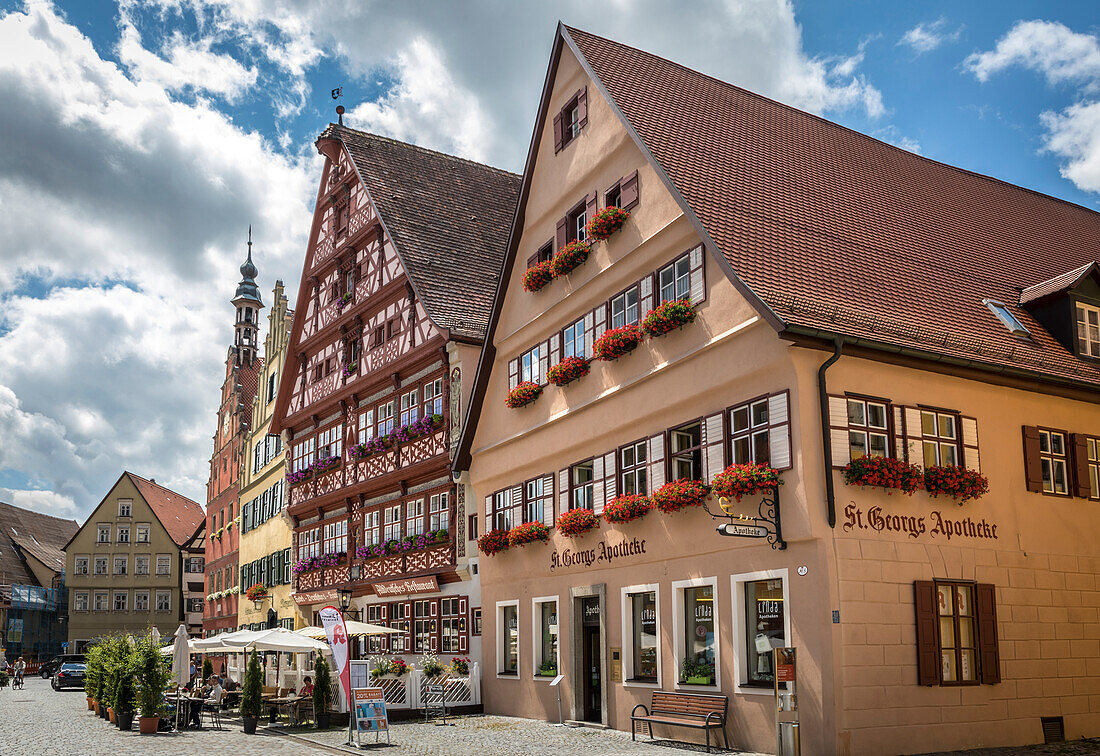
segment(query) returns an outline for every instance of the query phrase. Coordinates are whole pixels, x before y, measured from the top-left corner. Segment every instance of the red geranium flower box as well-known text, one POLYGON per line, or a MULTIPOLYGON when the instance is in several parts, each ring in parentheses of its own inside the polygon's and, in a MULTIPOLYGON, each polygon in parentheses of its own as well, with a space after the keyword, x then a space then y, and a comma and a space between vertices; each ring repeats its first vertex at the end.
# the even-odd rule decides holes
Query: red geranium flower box
POLYGON ((880 487, 886 489, 889 494, 894 488, 910 496, 924 486, 924 476, 919 466, 895 458, 862 456, 850 462, 843 470, 844 480, 847 485, 880 487))
POLYGON ((562 247, 549 263, 550 270, 555 277, 562 277, 586 261, 591 251, 590 245, 585 241, 571 241, 562 247))
POLYGON ((593 344, 593 355, 595 359, 606 361, 613 361, 633 351, 639 344, 643 337, 641 330, 635 324, 632 324, 605 331, 593 344))
POLYGON ((765 465, 754 462, 735 464, 728 467, 714 478, 711 489, 711 493, 720 497, 733 498, 738 501, 743 497, 769 490, 783 483, 779 478, 778 471, 765 465))
POLYGON ((568 511, 563 513, 559 516, 556 524, 559 531, 564 535, 571 538, 576 538, 593 529, 599 527, 599 516, 590 510, 581 508, 568 511))
POLYGON ((663 335, 693 322, 697 316, 688 299, 666 301, 647 313, 641 324, 642 330, 647 334, 654 337, 663 335))
POLYGON ((530 292, 538 291, 550 282, 554 277, 551 267, 551 262, 547 260, 537 263, 531 267, 524 273, 522 281, 524 290, 530 292))
POLYGON ((563 386, 590 373, 590 364, 588 360, 573 356, 569 356, 547 370, 547 380, 557 386, 563 386))
POLYGON ((528 381, 520 383, 510 391, 506 399, 506 406, 513 409, 519 408, 532 403, 542 394, 542 388, 539 384, 528 381))
POLYGON ((605 504, 602 515, 607 522, 618 523, 625 523, 645 516, 653 507, 651 500, 647 496, 635 494, 626 494, 617 497, 605 504))
POLYGON ((491 556, 506 550, 510 547, 509 538, 509 531, 501 529, 496 529, 488 531, 477 539, 478 550, 490 557, 491 556))
POLYGON ((508 542, 509 546, 523 546, 530 543, 541 542, 545 542, 549 540, 549 529, 543 522, 533 521, 514 526, 508 533, 508 542))
POLYGON ((954 497, 960 506, 968 500, 981 498, 989 489, 988 479, 975 470, 957 466, 933 466, 926 469, 924 475, 924 487, 932 497, 943 495, 954 497))
POLYGON ((708 487, 703 481, 684 479, 679 479, 665 484, 653 494, 652 501, 655 506, 662 511, 668 513, 674 512, 686 507, 701 505, 710 492, 708 487))
POLYGON ((596 240, 604 240, 620 229, 630 216, 629 212, 615 206, 610 206, 596 212, 586 225, 586 234, 588 238, 596 240))

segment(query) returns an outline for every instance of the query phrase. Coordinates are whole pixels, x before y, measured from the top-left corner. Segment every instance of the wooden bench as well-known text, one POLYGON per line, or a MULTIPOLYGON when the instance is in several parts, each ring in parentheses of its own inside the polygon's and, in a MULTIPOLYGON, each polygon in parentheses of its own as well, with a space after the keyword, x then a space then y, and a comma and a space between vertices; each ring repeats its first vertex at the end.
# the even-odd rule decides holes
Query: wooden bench
POLYGON ((725 723, 728 700, 728 696, 711 694, 658 691, 653 691, 650 707, 638 703, 632 711, 632 740, 634 740, 639 723, 643 723, 648 729, 649 737, 653 739, 652 725, 658 724, 704 730, 706 734, 706 749, 710 753, 710 729, 718 729, 722 733, 724 745, 728 749, 728 737, 725 730, 725 723), (637 714, 640 708, 644 714, 637 714))

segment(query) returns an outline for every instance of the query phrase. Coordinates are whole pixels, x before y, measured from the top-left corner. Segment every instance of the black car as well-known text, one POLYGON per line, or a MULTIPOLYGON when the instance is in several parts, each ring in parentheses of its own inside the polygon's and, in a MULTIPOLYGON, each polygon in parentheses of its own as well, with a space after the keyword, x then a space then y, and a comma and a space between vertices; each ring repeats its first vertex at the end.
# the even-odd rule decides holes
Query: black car
POLYGON ((83 663, 63 663, 60 668, 54 675, 52 681, 52 686, 54 690, 60 690, 66 687, 76 687, 83 688, 85 681, 86 665, 83 663))
POLYGON ((49 679, 61 668, 62 664, 69 663, 76 663, 83 664, 85 661, 85 654, 67 654, 54 657, 40 667, 40 674, 43 679, 49 679))

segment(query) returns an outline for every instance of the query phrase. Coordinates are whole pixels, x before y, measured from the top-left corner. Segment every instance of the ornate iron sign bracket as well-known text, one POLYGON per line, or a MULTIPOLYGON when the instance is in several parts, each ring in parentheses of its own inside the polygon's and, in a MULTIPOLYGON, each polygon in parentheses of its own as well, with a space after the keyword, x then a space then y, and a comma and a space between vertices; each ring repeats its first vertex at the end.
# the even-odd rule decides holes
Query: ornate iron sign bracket
POLYGON ((756 516, 735 513, 736 502, 721 496, 718 501, 721 512, 713 512, 705 500, 702 506, 714 520, 725 520, 716 529, 719 534, 734 537, 765 538, 775 550, 785 550, 787 545, 782 535, 779 495, 779 487, 775 486, 760 500, 756 516))

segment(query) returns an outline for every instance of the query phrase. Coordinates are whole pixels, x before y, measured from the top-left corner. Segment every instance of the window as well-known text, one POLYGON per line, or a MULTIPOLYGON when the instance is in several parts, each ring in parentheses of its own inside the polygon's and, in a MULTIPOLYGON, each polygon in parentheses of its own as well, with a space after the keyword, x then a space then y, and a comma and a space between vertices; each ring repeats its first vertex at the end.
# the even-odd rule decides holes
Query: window
POLYGON ((324 530, 323 553, 347 553, 347 520, 341 520, 339 521, 325 524, 323 530, 324 530))
POLYGON ((140 524, 136 526, 136 543, 149 543, 150 533, 150 526, 146 524, 144 525, 140 524))
POLYGON ((941 683, 974 683, 978 682, 976 630, 973 606, 973 586, 969 584, 942 582, 936 581, 936 598, 938 614, 938 631, 941 671, 941 683))
POLYGON ((542 379, 540 371, 540 346, 536 346, 521 355, 520 360, 520 382, 527 382, 542 383, 542 379))
POLYGON ((609 188, 605 194, 605 207, 622 207, 622 182, 620 181, 610 188, 609 188))
POLYGON ((533 656, 533 675, 537 678, 541 676, 550 680, 560 669, 558 601, 557 596, 533 598, 533 627, 538 629, 533 656))
POLYGON ((373 435, 374 427, 374 413, 373 409, 369 409, 359 414, 358 419, 358 443, 366 443, 373 435))
POLYGON ((408 425, 416 421, 419 417, 418 394, 418 390, 414 389, 412 391, 402 394, 400 398, 400 426, 408 425))
POLYGON ((716 614, 716 578, 673 581, 673 595, 675 600, 674 631, 677 647, 677 666, 680 685, 718 686, 718 648, 716 614))
POLYGON ((619 482, 619 492, 624 495, 631 494, 648 495, 647 472, 647 448, 646 439, 619 448, 619 465, 620 469, 619 482))
POLYGON ((1077 334, 1080 354, 1093 357, 1100 357, 1100 308, 1078 302, 1076 306, 1077 334))
POLYGON ((400 540, 401 536, 401 505, 399 504, 384 508, 384 531, 383 535, 384 541, 396 540, 400 540))
POLYGON ((769 464, 770 454, 769 414, 767 397, 757 400, 730 409, 730 417, 732 460, 735 465, 754 461, 763 464, 769 464))
POLYGON ((343 424, 338 424, 323 431, 318 434, 316 444, 317 455, 318 459, 326 459, 332 457, 340 458, 341 454, 343 431, 343 424))
POLYGON ((552 481, 547 475, 524 482, 523 522, 543 522, 545 513, 552 512, 553 507, 552 498, 552 481))
POLYGON ((857 398, 847 398, 847 406, 850 459, 854 460, 864 456, 875 457, 890 457, 889 449, 888 406, 885 402, 868 400, 857 398))
POLYGON ((298 558, 302 559, 319 556, 320 555, 321 529, 319 526, 299 532, 298 545, 298 558))
POLYGON ((682 256, 658 272, 658 281, 659 303, 673 300, 690 299, 690 253, 682 256))
POLYGON ((440 599, 439 603, 440 611, 440 653, 458 653, 466 650, 465 636, 466 632, 465 599, 454 597, 440 599))
POLYGON ((314 453, 315 443, 315 438, 310 438, 292 446, 292 472, 297 472, 309 468, 314 461, 315 457, 314 453))
POLYGON ((471 609, 471 634, 475 636, 480 636, 482 633, 482 611, 480 607, 475 607, 471 609))
POLYGON ((95 557, 94 574, 98 576, 104 576, 108 574, 108 560, 106 556, 100 557, 95 557))
POLYGON ((1087 460, 1087 464, 1089 472, 1090 490, 1090 498, 1096 499, 1100 498, 1100 439, 1093 437, 1086 438, 1087 460))
POLYGON ((475 513, 468 516, 468 540, 476 540, 479 536, 478 515, 475 513))
POLYGON ((115 592, 113 595, 114 599, 113 610, 117 612, 122 612, 127 611, 128 596, 127 592, 115 592))
POLYGON ((167 612, 171 611, 171 593, 167 591, 156 591, 156 612, 167 612))
POLYGON ((416 499, 405 503, 406 516, 405 518, 406 524, 405 536, 419 535, 423 533, 425 524, 424 515, 424 499, 416 499))
POLYGON ((163 576, 171 574, 171 557, 167 555, 157 555, 157 575, 163 576))
POLYGON ((1063 495, 1068 495, 1068 476, 1067 449, 1065 433, 1056 431, 1039 429, 1039 449, 1042 474, 1042 492, 1063 495))
POLYGON ((388 341, 398 335, 400 331, 400 319, 395 318, 388 321, 386 325, 386 340, 388 341))
POLYGON ((773 648, 786 646, 784 585, 782 579, 772 579, 743 582, 744 610, 744 621, 742 626, 746 635, 744 639, 748 650, 746 670, 747 678, 743 683, 752 686, 760 686, 772 689, 775 681, 773 665, 773 648))
POLYGON ((97 527, 97 543, 110 543, 111 527, 109 524, 99 524, 97 527))
POLYGON ((135 557, 135 575, 148 575, 150 567, 150 557, 146 555, 144 556, 139 555, 135 557))
POLYGON ((1001 302, 990 299, 982 299, 983 302, 997 318, 1013 335, 1028 338, 1030 337, 1030 333, 1027 329, 1008 309, 1006 305, 1001 302))
POLYGON ((702 478, 702 425, 699 421, 669 431, 669 456, 670 480, 686 479, 691 480, 697 480, 702 478))
POLYGON ((122 544, 128 544, 130 541, 130 525, 120 525, 117 529, 117 538, 116 542, 122 544))
POLYGON ((94 611, 100 612, 104 612, 108 610, 108 592, 96 592, 94 595, 94 611))
POLYGON ((444 379, 440 378, 433 381, 428 382, 423 385, 423 410, 425 418, 430 416, 443 414, 443 395, 442 388, 444 379))
POLYGON ((131 517, 132 507, 132 499, 118 499, 118 517, 123 518, 127 518, 131 517))
POLYGON ((513 489, 509 488, 494 493, 492 497, 492 510, 489 514, 493 529, 502 530, 508 530, 518 524, 520 502, 513 500, 513 489))
POLYGON ((616 328, 637 323, 639 318, 639 285, 635 285, 610 300, 610 328, 616 328))
POLYGON ((925 467, 940 465, 945 466, 958 465, 959 456, 957 422, 955 414, 936 411, 921 410, 921 428, 923 448, 923 463, 925 467))
POLYGON ((114 566, 113 575, 127 575, 128 559, 126 556, 116 556, 114 559, 114 566))
POLYGON ((429 530, 433 531, 449 529, 449 493, 443 492, 430 496, 429 505, 429 530))
POLYGON ((427 653, 435 650, 432 643, 436 630, 436 620, 431 617, 431 600, 425 600, 413 602, 414 624, 413 653, 427 653))
POLYGON ((204 557, 190 557, 188 560, 187 572, 192 574, 204 572, 204 557))
POLYGON ((73 605, 74 611, 84 612, 88 611, 88 606, 89 596, 87 592, 76 592, 74 595, 74 601, 73 605))
POLYGON ((518 676, 519 666, 519 644, 518 601, 497 603, 498 615, 498 627, 500 631, 498 635, 498 675, 513 676, 518 676))
POLYGON ((554 240, 550 240, 537 250, 535 255, 528 258, 527 265, 528 269, 539 263, 550 261, 554 255, 554 240))
POLYGON ((593 459, 573 465, 570 469, 570 483, 571 487, 570 498, 570 509, 593 509, 594 466, 593 459))
POLYGON ((659 663, 658 602, 656 585, 623 588, 623 616, 624 642, 628 644, 623 656, 624 664, 624 680, 629 683, 659 684, 659 663))
POLYGON ((575 357, 582 359, 586 359, 585 326, 583 317, 564 329, 562 333, 562 358, 575 357))
POLYGON ((134 598, 134 612, 149 612, 149 591, 135 591, 134 598))
POLYGON ((189 598, 187 601, 187 611, 190 613, 198 613, 203 611, 203 599, 199 598, 189 598))
POLYGON ((395 401, 390 401, 379 405, 377 412, 378 421, 376 435, 380 437, 389 434, 394 428, 395 406, 395 401))
POLYGON ((268 378, 267 393, 267 404, 273 401, 276 395, 277 383, 277 374, 273 372, 268 378))
POLYGON ((409 633, 410 625, 410 619, 406 610, 407 604, 402 602, 398 602, 390 605, 391 621, 389 625, 391 628, 400 630, 402 634, 397 634, 389 635, 390 647, 391 652, 396 653, 403 653, 406 648, 406 644, 405 639, 409 633))
POLYGON ((88 575, 89 571, 89 557, 85 556, 81 557, 76 557, 74 563, 74 574, 79 575, 88 575))
POLYGON ((381 543, 381 512, 378 510, 374 510, 365 513, 363 517, 363 535, 364 545, 373 545, 381 543))

